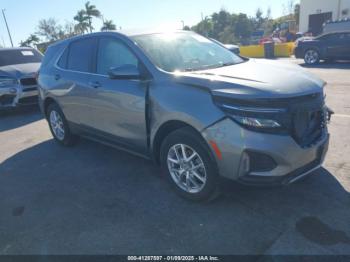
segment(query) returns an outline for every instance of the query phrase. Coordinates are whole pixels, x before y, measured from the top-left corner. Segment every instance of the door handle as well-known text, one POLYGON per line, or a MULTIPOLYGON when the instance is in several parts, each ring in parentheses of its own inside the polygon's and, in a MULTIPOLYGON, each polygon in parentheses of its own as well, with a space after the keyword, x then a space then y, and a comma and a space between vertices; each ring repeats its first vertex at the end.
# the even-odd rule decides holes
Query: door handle
POLYGON ((56 74, 54 77, 55 80, 58 80, 62 77, 58 74, 56 74))
POLYGON ((93 81, 95 82, 90 82, 89 85, 94 88, 98 88, 102 86, 101 85, 100 83, 96 81, 97 82, 93 81))

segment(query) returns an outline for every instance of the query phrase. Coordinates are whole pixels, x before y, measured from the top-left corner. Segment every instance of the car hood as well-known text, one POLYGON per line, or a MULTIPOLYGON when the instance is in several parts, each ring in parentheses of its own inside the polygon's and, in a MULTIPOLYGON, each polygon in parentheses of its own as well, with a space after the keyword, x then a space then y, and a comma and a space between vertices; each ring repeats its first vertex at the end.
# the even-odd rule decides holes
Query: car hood
POLYGON ((41 63, 30 63, 26 64, 21 64, 5 66, 0 67, 0 76, 5 76, 14 78, 19 79, 25 76, 32 76, 39 70, 41 63))
POLYGON ((239 64, 213 69, 193 72, 179 73, 175 74, 175 81, 185 84, 208 89, 215 95, 230 96, 239 96, 242 98, 282 98, 300 96, 315 93, 322 92, 325 82, 308 72, 304 69, 297 65, 289 63, 276 61, 251 59, 239 64))

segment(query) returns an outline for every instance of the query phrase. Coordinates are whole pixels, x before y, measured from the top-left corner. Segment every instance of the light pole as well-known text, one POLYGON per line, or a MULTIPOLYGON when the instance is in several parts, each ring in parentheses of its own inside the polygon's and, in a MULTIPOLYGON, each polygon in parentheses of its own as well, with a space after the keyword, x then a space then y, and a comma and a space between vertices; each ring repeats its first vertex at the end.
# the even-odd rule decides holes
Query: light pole
POLYGON ((11 35, 8 24, 6 18, 5 13, 5 9, 2 9, 2 11, 3 17, 5 22, 9 37, 12 47, 14 47, 11 35))

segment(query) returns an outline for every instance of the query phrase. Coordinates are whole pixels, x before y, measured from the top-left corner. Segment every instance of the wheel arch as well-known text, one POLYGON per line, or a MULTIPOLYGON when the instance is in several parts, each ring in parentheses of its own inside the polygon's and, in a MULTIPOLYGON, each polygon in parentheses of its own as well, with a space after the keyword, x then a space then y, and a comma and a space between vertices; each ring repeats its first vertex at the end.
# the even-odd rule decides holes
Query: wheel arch
POLYGON ((47 97, 43 102, 43 111, 45 116, 47 117, 47 110, 49 105, 54 103, 58 105, 59 105, 56 100, 51 97, 47 97))
POLYGON ((199 130, 198 130, 192 125, 181 120, 169 120, 161 125, 157 130, 155 133, 153 140, 151 142, 151 153, 154 160, 159 166, 160 162, 160 151, 162 143, 164 140, 168 135, 176 130, 183 128, 189 128, 195 133, 204 141, 207 146, 211 156, 214 161, 215 159, 213 155, 212 156, 212 151, 204 138, 199 130))

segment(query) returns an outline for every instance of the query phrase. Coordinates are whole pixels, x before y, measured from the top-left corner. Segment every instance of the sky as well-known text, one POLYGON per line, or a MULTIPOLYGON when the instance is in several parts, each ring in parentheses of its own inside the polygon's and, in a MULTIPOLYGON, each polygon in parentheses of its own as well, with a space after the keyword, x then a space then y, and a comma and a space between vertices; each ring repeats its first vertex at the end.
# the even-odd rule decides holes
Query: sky
MULTIPOLYGON (((182 20, 186 25, 193 26, 201 20, 201 16, 208 16, 224 7, 227 11, 237 13, 241 12, 253 17, 257 8, 260 7, 265 12, 270 6, 273 19, 284 14, 284 6, 291 0, 91 0, 91 3, 95 5, 102 13, 105 19, 112 19, 117 26, 123 29, 148 28, 163 26, 168 26, 174 28, 182 28, 182 20)), ((57 19, 61 23, 72 22, 74 17, 78 10, 82 9, 86 0, 0 0, 0 9, 5 9, 5 12, 15 46, 17 46, 21 40, 25 40, 30 34, 36 32, 37 25, 39 20, 52 17, 57 19)), ((0 19, 0 45, 11 46, 6 29, 4 21, 1 14, 0 19)), ((97 29, 101 28, 102 20, 94 19, 94 27, 97 29)))

